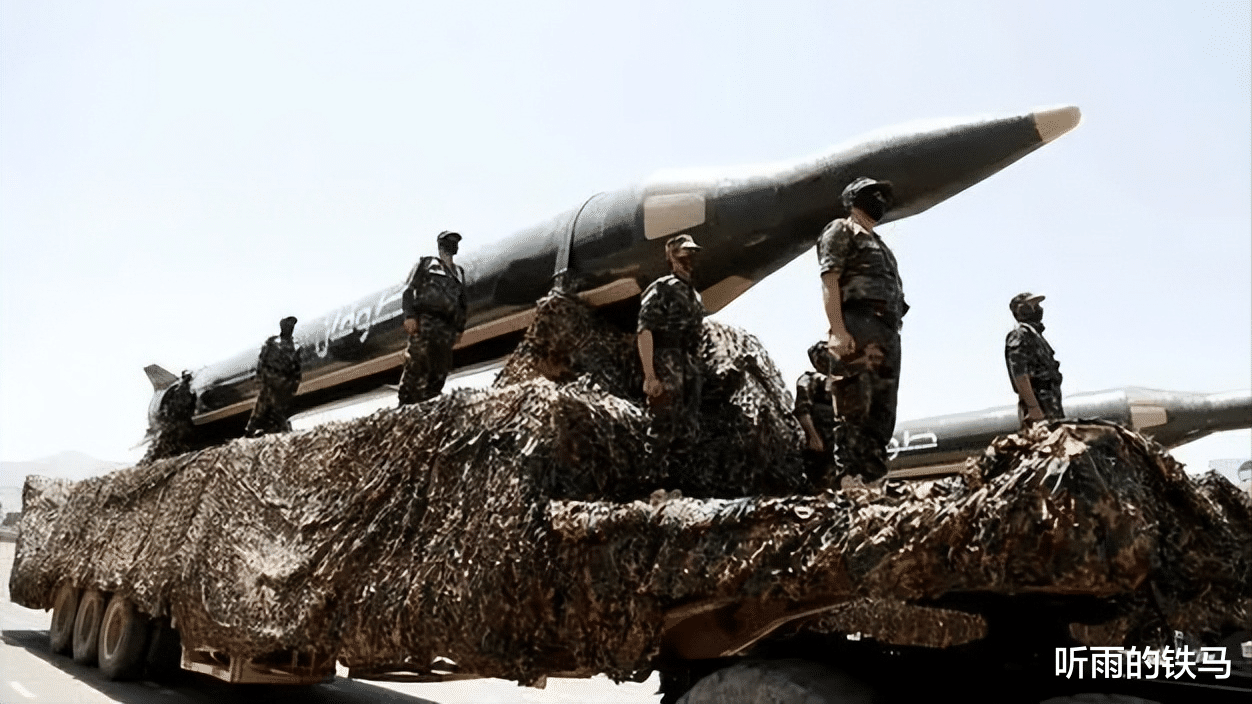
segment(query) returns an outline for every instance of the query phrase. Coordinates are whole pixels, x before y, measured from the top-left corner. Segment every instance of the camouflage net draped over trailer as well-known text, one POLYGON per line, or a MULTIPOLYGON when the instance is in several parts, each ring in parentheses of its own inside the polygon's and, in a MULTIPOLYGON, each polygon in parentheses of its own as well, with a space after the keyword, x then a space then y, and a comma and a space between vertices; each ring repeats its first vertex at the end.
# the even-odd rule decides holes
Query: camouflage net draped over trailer
POLYGON ((645 452, 646 417, 637 404, 632 336, 609 329, 567 298, 545 300, 538 320, 492 390, 451 393, 423 404, 292 434, 245 440, 71 484, 32 478, 25 489, 25 512, 10 588, 15 603, 46 609, 60 581, 124 594, 150 615, 175 615, 184 644, 252 658, 287 649, 332 654, 361 674, 401 670, 449 670, 533 682, 548 674, 632 676, 656 666, 667 620, 755 603, 798 614, 814 604, 840 608, 811 616, 800 627, 837 630, 851 626, 887 642, 944 645, 979 637, 984 626, 977 614, 917 620, 910 615, 944 610, 913 604, 960 592, 1088 594, 1125 600, 1119 619, 1087 630, 1096 639, 1154 638, 1166 626, 1201 634, 1247 623, 1252 565, 1252 506, 1220 480, 1194 483, 1158 447, 1114 426, 1055 424, 1001 440, 964 476, 811 495, 792 495, 807 489, 798 458, 801 440, 783 383, 754 338, 712 322, 705 327, 706 397, 698 461, 675 470, 645 452), (572 348, 550 344, 550 335, 568 335, 579 343, 572 348))

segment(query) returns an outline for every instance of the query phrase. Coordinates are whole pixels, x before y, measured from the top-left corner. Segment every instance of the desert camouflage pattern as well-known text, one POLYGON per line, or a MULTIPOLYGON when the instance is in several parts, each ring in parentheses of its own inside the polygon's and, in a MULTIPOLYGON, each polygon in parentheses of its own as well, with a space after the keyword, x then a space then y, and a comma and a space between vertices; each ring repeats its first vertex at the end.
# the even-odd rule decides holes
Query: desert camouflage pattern
POLYGON ((440 395, 452 366, 452 351, 461 331, 453 324, 443 318, 423 313, 418 315, 419 331, 409 336, 405 356, 405 361, 398 389, 398 400, 401 405, 419 403, 440 395))
POLYGON ((176 456, 195 449, 193 442, 194 434, 193 418, 196 405, 196 397, 191 388, 191 377, 189 373, 184 372, 180 379, 167 389, 161 400, 155 422, 152 435, 141 464, 176 456))
POLYGON ((276 335, 267 339, 258 357, 257 368, 257 378, 260 385, 259 395, 245 430, 245 436, 254 437, 266 434, 290 431, 291 405, 301 382, 302 372, 298 348, 292 339, 276 335))
MULTIPOLYGON (((1052 347, 1038 330, 1027 322, 1018 322, 1014 329, 1007 334, 1005 346, 1005 356, 1010 380, 1022 374, 1029 377, 1033 391, 1046 419, 1053 420, 1064 418, 1061 394, 1062 375, 1052 347)), ((1019 397, 1019 415, 1024 418, 1027 410, 1024 402, 1019 397)))

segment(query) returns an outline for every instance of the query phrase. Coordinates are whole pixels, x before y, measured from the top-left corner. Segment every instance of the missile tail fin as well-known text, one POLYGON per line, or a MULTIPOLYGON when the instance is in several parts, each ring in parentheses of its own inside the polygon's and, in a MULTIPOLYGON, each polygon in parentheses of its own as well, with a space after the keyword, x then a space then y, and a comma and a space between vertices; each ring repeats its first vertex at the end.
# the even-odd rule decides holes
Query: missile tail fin
POLYGON ((175 383, 179 378, 155 363, 145 367, 144 370, 153 386, 154 392, 158 392, 167 388, 175 383))

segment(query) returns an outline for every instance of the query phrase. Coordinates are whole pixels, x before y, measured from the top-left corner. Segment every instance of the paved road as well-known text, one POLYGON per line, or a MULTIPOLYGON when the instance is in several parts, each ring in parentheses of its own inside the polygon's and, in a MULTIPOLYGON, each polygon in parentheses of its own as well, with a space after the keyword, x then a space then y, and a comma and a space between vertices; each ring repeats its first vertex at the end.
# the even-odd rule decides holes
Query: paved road
POLYGON ((14 543, 0 541, 0 640, 0 702, 21 704, 122 702, 137 704, 206 704, 227 701, 240 704, 352 703, 421 704, 652 704, 658 703, 656 675, 645 683, 625 683, 618 685, 604 678, 580 680, 550 678, 544 690, 526 688, 502 680, 478 680, 431 684, 370 683, 341 677, 329 684, 301 687, 229 685, 198 674, 184 673, 169 683, 139 682, 111 682, 103 678, 97 669, 76 665, 69 657, 51 654, 47 633, 51 619, 50 612, 33 611, 10 602, 7 584, 14 557, 14 543))

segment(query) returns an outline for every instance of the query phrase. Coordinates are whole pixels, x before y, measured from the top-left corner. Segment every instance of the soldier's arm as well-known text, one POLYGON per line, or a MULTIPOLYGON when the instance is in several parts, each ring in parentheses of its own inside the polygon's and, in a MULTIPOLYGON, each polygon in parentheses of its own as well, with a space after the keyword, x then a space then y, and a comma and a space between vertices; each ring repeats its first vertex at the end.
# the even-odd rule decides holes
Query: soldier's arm
POLYGON ((820 452, 824 450, 824 443, 813 422, 811 414, 813 403, 810 385, 814 382, 812 373, 806 373, 797 381, 794 410, 793 414, 797 419, 805 433, 808 448, 814 451, 820 452))
POLYGON ((464 268, 458 265, 458 272, 462 285, 459 290, 458 295, 457 317, 455 322, 458 332, 464 332, 466 325, 468 307, 464 268))
POLYGON ((644 376, 643 390, 647 396, 652 397, 657 395, 661 392, 660 383, 656 375, 654 364, 654 342, 652 330, 644 329, 637 334, 637 345, 644 376))
POLYGON ((1019 328, 1011 331, 1006 339, 1005 357, 1012 385, 1026 410, 1026 419, 1033 421, 1042 419, 1043 415, 1033 388, 1030 375, 1031 367, 1029 349, 1029 338, 1023 334, 1019 328))
POLYGON ((409 336, 418 333, 418 313, 416 309, 416 298, 424 279, 424 271, 422 265, 423 260, 419 260, 411 270, 406 280, 406 287, 402 295, 402 307, 404 315, 404 327, 409 336))
POLYGON ((847 257, 851 246, 851 232, 844 220, 836 220, 827 226, 819 238, 818 249, 824 308, 829 326, 827 347, 837 358, 841 358, 855 351, 855 342, 846 329, 842 308, 842 295, 840 284, 843 264, 847 257))
POLYGON ((1013 385, 1027 410, 1026 415, 1027 420, 1037 421, 1043 419, 1043 413, 1033 390, 1029 375, 1025 374, 1018 374, 1012 378, 1013 385))
POLYGON ((829 326, 827 347, 836 358, 842 358, 855 351, 855 341, 846 328, 842 310, 842 301, 839 281, 841 272, 837 269, 821 274, 824 307, 829 326))

